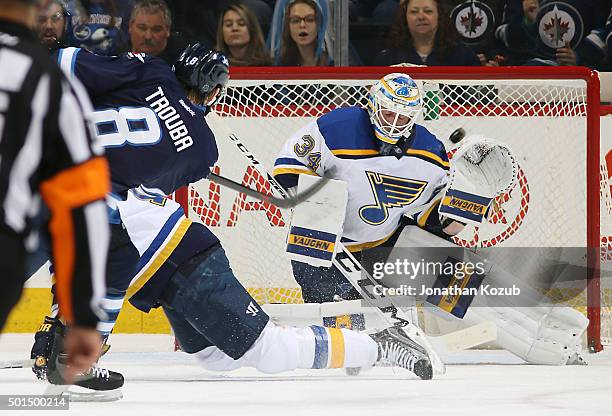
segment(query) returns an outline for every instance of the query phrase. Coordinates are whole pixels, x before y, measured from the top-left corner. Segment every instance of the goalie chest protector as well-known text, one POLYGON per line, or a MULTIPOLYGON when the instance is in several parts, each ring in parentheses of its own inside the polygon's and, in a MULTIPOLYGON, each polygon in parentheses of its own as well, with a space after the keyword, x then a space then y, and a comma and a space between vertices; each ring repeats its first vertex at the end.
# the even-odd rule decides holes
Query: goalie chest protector
POLYGON ((381 156, 367 110, 357 107, 335 109, 299 130, 285 145, 275 164, 274 175, 281 180, 283 175, 301 173, 323 176, 344 181, 348 183, 348 201, 344 226, 343 240, 350 249, 356 250, 380 245, 395 232, 399 225, 401 217, 410 209, 427 204, 435 197, 446 180, 449 163, 444 145, 423 126, 415 125, 409 138, 409 145, 402 156, 381 156))

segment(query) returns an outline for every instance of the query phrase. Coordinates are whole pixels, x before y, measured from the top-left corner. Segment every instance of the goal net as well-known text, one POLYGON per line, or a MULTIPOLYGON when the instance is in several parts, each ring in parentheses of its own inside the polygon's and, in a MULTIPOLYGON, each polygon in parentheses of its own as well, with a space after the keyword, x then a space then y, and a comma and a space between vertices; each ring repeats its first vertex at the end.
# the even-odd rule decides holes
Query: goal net
MULTIPOLYGON (((531 68, 512 70, 500 68, 297 68, 232 68, 230 85, 221 101, 207 119, 217 138, 220 157, 214 172, 261 191, 271 192, 267 181, 230 142, 228 135, 234 133, 270 172, 282 144, 300 127, 335 108, 346 106, 365 106, 369 85, 387 73, 400 71, 410 74, 420 85, 424 94, 424 112, 419 121, 444 142, 450 158, 456 146, 447 139, 459 127, 468 134, 482 134, 508 144, 518 157, 520 168, 518 186, 496 199, 497 212, 481 227, 467 227, 454 241, 466 247, 603 247, 604 259, 612 259, 609 248, 612 237, 612 202, 606 167, 602 155, 612 148, 612 143, 599 142, 599 81, 594 71, 562 68, 531 68)), ((220 238, 237 276, 259 303, 302 303, 300 288, 292 277, 290 261, 283 255, 290 212, 203 180, 177 193, 177 198, 187 204, 189 217, 204 223, 220 238)), ((612 344, 612 285, 595 270, 588 277, 588 287, 561 296, 590 317, 589 347, 599 350, 600 340, 612 344)), ((591 258, 593 265, 600 260, 591 258)))

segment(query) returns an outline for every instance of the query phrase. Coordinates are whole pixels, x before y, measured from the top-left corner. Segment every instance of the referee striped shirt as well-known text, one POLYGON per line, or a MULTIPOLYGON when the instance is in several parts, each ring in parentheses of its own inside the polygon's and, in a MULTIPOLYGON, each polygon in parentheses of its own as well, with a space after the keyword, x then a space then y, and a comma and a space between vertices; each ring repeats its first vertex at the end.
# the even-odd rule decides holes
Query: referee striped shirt
POLYGON ((108 168, 100 147, 94 143, 85 116, 91 105, 82 87, 68 81, 39 44, 35 34, 20 24, 0 20, 0 232, 13 233, 23 237, 24 245, 30 232, 31 218, 37 214, 41 195, 51 212, 49 227, 52 242, 57 294, 62 316, 69 322, 79 325, 94 327, 98 318, 103 316, 100 305, 104 290, 106 256, 109 238, 108 221, 103 198, 109 189, 108 168))

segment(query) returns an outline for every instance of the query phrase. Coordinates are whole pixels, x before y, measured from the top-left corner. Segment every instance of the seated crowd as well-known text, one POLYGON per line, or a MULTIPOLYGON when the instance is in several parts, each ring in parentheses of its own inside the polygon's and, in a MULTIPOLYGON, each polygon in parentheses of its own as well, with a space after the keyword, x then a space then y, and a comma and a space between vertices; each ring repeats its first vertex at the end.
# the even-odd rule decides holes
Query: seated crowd
MULTIPOLYGON (((432 66, 567 65, 580 65, 602 70, 611 70, 612 28, 612 0, 348 0, 349 20, 349 45, 341 45, 348 48, 349 65, 396 65, 407 64, 432 66)), ((39 19, 40 37, 50 49, 66 46, 83 47, 100 54, 114 55, 129 50, 157 55, 171 63, 184 45, 191 41, 204 39, 213 47, 226 53, 233 66, 335 66, 333 48, 342 46, 332 44, 333 16, 329 0, 213 0, 205 2, 185 0, 166 3, 162 0, 54 0, 39 19)))

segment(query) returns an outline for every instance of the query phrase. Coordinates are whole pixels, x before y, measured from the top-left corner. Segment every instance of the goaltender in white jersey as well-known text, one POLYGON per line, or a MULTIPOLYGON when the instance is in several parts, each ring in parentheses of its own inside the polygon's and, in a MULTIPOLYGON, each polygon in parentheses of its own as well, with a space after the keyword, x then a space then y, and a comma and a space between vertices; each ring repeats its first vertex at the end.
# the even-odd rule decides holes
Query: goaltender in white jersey
POLYGON ((297 184, 297 174, 307 174, 329 177, 347 182, 349 197, 344 225, 343 240, 349 250, 356 251, 380 245, 389 239, 399 227, 402 216, 416 207, 429 205, 443 188, 446 182, 449 163, 444 145, 424 127, 415 124, 416 117, 421 108, 421 97, 415 82, 403 74, 390 74, 377 84, 378 90, 372 94, 369 103, 369 111, 359 107, 339 108, 317 119, 295 133, 285 144, 275 163, 274 175, 281 184, 288 188, 297 184), (382 99, 373 98, 376 94, 382 95, 382 99))
MULTIPOLYGON (((367 110, 359 107, 340 108, 320 117, 300 130, 287 141, 275 163, 274 176, 286 188, 295 187, 299 174, 316 175, 346 181, 348 189, 348 200, 344 222, 343 243, 363 262, 366 256, 360 256, 364 249, 383 246, 389 249, 377 251, 377 255, 386 256, 397 241, 405 225, 415 225, 447 240, 462 230, 465 224, 482 222, 494 197, 514 186, 516 175, 516 160, 508 147, 491 139, 475 136, 465 140, 455 155, 451 170, 444 145, 424 127, 415 123, 422 108, 421 94, 415 82, 405 74, 393 73, 382 78, 370 90, 367 110), (474 201, 473 206, 483 209, 464 209, 454 204, 455 200, 474 201)), ((541 307, 526 308, 518 302, 509 302, 506 308, 479 307, 470 309, 466 316, 471 323, 493 321, 497 327, 499 344, 528 362, 540 364, 584 364, 580 354, 580 337, 589 322, 579 312, 567 307, 536 305, 541 307)), ((293 273, 306 303, 320 303, 361 298, 337 268, 318 267, 292 260, 293 273)), ((517 277, 498 266, 486 276, 491 281, 511 285, 517 277)), ((351 315, 349 326, 363 328, 363 316, 351 315)), ((432 247, 451 245, 448 241, 438 239, 432 247)), ((330 319, 324 324, 338 327, 340 319, 330 319)))
MULTIPOLYGON (((444 145, 424 127, 415 123, 422 110, 422 98, 417 84, 406 74, 394 73, 384 77, 371 87, 366 110, 360 107, 338 108, 320 117, 297 132, 287 141, 275 162, 274 177, 286 188, 293 188, 297 183, 299 174, 317 175, 345 181, 348 187, 348 200, 341 242, 360 259, 362 250, 374 247, 392 247, 406 221, 418 221, 419 225, 439 235, 457 228, 454 221, 441 219, 436 211, 446 182, 450 166, 444 145)), ((325 269, 294 261, 292 265, 295 279, 301 285, 304 302, 331 302, 336 297, 349 300, 360 298, 358 294, 335 267, 325 269)))

